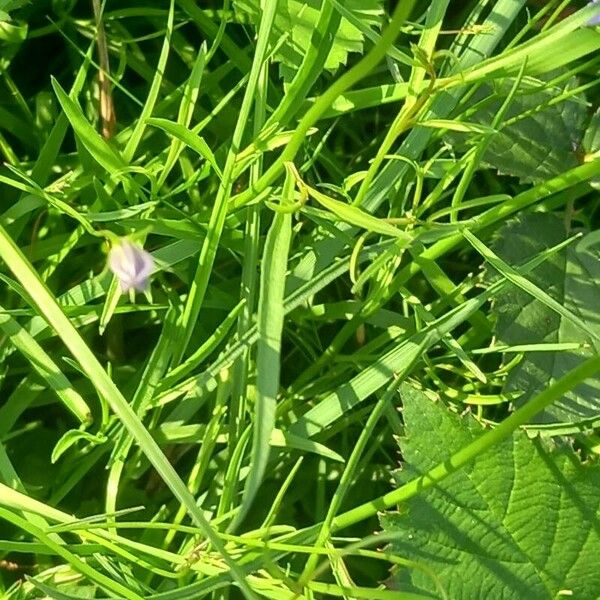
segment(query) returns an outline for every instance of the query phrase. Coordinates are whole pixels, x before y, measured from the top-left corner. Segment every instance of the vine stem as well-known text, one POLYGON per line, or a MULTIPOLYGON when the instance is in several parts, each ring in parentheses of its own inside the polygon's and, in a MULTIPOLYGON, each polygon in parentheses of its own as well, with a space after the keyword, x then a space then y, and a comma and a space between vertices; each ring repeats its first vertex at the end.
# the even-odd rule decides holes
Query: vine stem
POLYGON ((529 422, 532 417, 547 407, 586 379, 600 371, 600 355, 595 355, 568 373, 512 414, 498 425, 458 451, 445 461, 437 465, 427 472, 393 491, 339 515, 333 520, 331 530, 337 531, 373 516, 379 512, 393 507, 410 499, 436 484, 508 437, 519 427, 529 422))
POLYGON ((242 193, 232 199, 236 206, 240 206, 248 202, 274 182, 283 171, 286 162, 292 161, 304 142, 309 130, 330 107, 337 98, 349 88, 371 73, 378 64, 385 56, 389 48, 394 42, 417 1, 415 0, 398 1, 398 3, 390 22, 378 41, 368 53, 353 67, 334 82, 322 95, 318 97, 299 122, 293 134, 281 154, 259 180, 242 193))

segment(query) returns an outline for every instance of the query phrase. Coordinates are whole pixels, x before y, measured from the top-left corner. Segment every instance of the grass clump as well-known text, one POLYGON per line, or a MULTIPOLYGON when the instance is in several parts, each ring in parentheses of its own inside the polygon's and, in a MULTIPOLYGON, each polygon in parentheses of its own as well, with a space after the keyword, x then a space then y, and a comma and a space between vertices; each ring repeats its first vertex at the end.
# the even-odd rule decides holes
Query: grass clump
POLYGON ((29 3, 15 0, 1 3, 0 183, 4 200, 0 215, 2 399, 0 403, 0 593, 9 600, 99 598, 178 600, 197 598, 472 598, 484 589, 508 598, 600 595, 594 563, 597 504, 587 482, 596 478, 599 377, 597 194, 600 171, 597 5, 576 2, 504 0, 471 2, 237 0, 201 5, 190 0, 122 4, 77 0, 29 3))

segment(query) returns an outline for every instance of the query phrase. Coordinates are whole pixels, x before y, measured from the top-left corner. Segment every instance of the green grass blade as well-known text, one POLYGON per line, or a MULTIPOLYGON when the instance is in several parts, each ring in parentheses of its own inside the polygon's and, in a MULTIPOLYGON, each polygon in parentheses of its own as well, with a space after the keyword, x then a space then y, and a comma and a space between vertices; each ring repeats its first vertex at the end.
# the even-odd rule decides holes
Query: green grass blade
POLYGON ((245 304, 243 300, 236 305, 223 321, 208 338, 188 359, 177 367, 168 372, 164 379, 160 382, 162 388, 167 388, 177 383, 192 371, 208 357, 223 341, 225 337, 233 326, 245 304))
POLYGON ((273 429, 271 434, 270 441, 271 446, 298 450, 304 453, 313 453, 337 462, 344 463, 343 457, 326 446, 317 442, 285 432, 279 429, 273 429))
POLYGON ((585 23, 597 12, 597 8, 590 6, 562 20, 558 24, 528 41, 507 51, 499 57, 493 57, 460 74, 460 84, 457 78, 453 81, 456 85, 483 80, 493 77, 498 77, 517 74, 525 62, 526 66, 525 74, 536 74, 545 73, 561 67, 587 55, 596 52, 600 47, 600 36, 591 28, 584 27, 585 23))
MULTIPOLYGON (((331 526, 343 500, 350 490, 350 484, 355 476, 359 461, 374 431, 376 425, 392 399, 397 393, 399 383, 394 379, 386 390, 377 401, 369 416, 346 465, 338 486, 332 497, 325 517, 315 543, 315 547, 319 548, 325 545, 331 533, 331 526)), ((313 555, 308 559, 300 580, 306 581, 310 580, 317 565, 317 555, 313 555)))
POLYGON ((67 118, 81 142, 89 152, 92 157, 109 173, 119 171, 126 168, 126 163, 116 150, 110 146, 90 124, 85 117, 81 109, 69 96, 55 79, 52 79, 52 85, 58 100, 67 118))
MULTIPOLYGON (((184 89, 182 98, 179 110, 177 123, 188 129, 191 121, 198 97, 207 57, 206 41, 201 46, 188 81, 184 89)), ((171 144, 157 185, 159 189, 165 181, 176 162, 184 144, 181 140, 174 139, 171 144)), ((153 124, 149 118, 149 124, 153 124)))
POLYGON ((99 333, 102 335, 109 323, 117 307, 121 297, 121 289, 117 278, 113 276, 108 290, 106 296, 99 322, 99 333))
POLYGON ((2 227, 0 227, 0 256, 31 297, 37 309, 51 327, 55 330, 92 383, 98 394, 105 399, 139 445, 141 449, 178 500, 184 505, 204 535, 223 556, 232 570, 232 574, 248 598, 254 598, 254 594, 248 586, 236 563, 232 560, 222 543, 207 521, 183 482, 151 436, 142 424, 136 414, 100 364, 71 322, 65 315, 50 292, 14 242, 2 227))
POLYGON ((0 307, 0 328, 3 332, 30 363, 33 368, 56 394, 68 410, 73 413, 80 423, 88 425, 92 420, 90 408, 65 375, 31 335, 0 307))
POLYGON ((395 40, 403 24, 411 13, 416 2, 412 0, 407 1, 397 5, 389 25, 384 31, 376 45, 356 64, 333 83, 324 93, 319 96, 301 119, 292 137, 279 157, 252 188, 240 194, 239 203, 250 201, 255 195, 268 187, 281 175, 286 163, 292 161, 303 144, 307 133, 311 128, 339 96, 352 86, 372 72, 372 71, 385 56, 389 48, 395 40))
POLYGON ((256 47, 247 88, 246 88, 223 173, 222 181, 217 194, 211 214, 206 238, 201 249, 198 266, 184 307, 181 320, 182 338, 174 358, 175 363, 179 363, 185 354, 203 302, 225 222, 229 200, 233 184, 233 174, 238 153, 249 116, 264 59, 267 54, 269 36, 278 8, 278 0, 268 2, 262 14, 256 47))
POLYGON ((269 442, 275 423, 276 401, 279 390, 281 339, 284 317, 283 304, 288 257, 292 231, 292 218, 290 214, 276 212, 267 237, 263 254, 258 313, 258 341, 256 366, 257 394, 253 424, 253 430, 250 469, 246 480, 241 504, 232 528, 236 527, 241 523, 257 494, 268 462, 270 446, 269 442))
MULTIPOLYGON (((256 325, 253 325, 240 340, 234 343, 212 364, 202 373, 182 382, 168 390, 161 389, 160 395, 154 400, 158 403, 166 403, 184 394, 194 395, 202 392, 203 388, 217 377, 221 370, 228 367, 243 352, 246 347, 256 343, 258 336, 256 325)), ((348 271, 350 259, 346 258, 337 262, 329 264, 313 277, 292 291, 285 297, 284 308, 284 313, 287 314, 301 305, 321 290, 348 271)), ((381 248, 377 246, 363 250, 358 258, 360 262, 372 260, 379 255, 381 248)))
POLYGON ((92 567, 86 562, 68 550, 66 546, 59 544, 37 527, 17 515, 12 513, 4 508, 0 508, 0 518, 12 524, 29 533, 54 551, 56 555, 60 556, 75 569, 97 583, 101 587, 118 595, 118 597, 130 600, 143 600, 141 596, 92 567))
POLYGON ((174 17, 174 0, 170 0, 170 4, 167 23, 167 29, 165 37, 150 89, 147 96, 144 106, 123 152, 124 161, 128 164, 132 161, 144 133, 147 124, 147 120, 152 113, 161 87, 171 45, 171 36, 173 31, 174 17))

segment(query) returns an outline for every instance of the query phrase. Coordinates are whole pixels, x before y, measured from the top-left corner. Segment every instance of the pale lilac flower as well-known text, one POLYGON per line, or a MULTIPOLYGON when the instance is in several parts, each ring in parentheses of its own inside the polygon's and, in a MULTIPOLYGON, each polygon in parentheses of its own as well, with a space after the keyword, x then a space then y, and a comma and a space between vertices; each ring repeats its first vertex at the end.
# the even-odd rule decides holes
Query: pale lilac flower
POLYGON ((148 288, 149 278, 154 269, 154 261, 151 255, 140 246, 125 238, 111 248, 108 258, 108 264, 110 269, 118 279, 122 293, 127 293, 131 290, 144 291, 148 288))
POLYGON ((590 18, 586 23, 587 26, 596 26, 600 25, 600 0, 593 0, 590 2, 588 2, 588 6, 591 5, 598 5, 598 9, 595 15, 590 18))

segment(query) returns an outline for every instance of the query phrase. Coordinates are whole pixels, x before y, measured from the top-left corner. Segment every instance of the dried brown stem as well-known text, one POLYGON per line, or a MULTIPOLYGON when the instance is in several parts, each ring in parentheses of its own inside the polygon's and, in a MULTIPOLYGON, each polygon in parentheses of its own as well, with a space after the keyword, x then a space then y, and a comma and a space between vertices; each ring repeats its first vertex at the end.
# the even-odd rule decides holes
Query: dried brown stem
POLYGON ((99 0, 92 0, 93 7, 96 25, 98 54, 100 67, 98 75, 100 107, 99 107, 102 126, 102 136, 106 139, 110 139, 114 134, 116 123, 116 119, 110 83, 110 72, 108 50, 104 25, 102 17, 102 8, 99 0))

